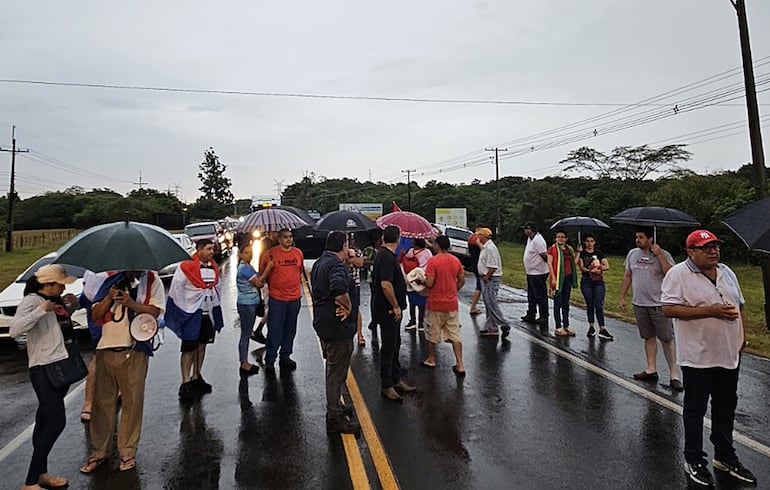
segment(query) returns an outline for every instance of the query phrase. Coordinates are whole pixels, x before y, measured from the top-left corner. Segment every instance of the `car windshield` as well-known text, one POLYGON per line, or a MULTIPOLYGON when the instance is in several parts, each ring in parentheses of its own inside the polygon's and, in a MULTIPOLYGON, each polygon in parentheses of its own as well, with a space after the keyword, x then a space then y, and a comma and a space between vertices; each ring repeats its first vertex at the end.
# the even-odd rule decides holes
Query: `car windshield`
POLYGON ((471 232, 467 231, 450 228, 445 229, 445 233, 447 237, 452 238, 466 240, 471 236, 471 232))
MULTIPOLYGON (((33 274, 42 266, 50 264, 56 259, 55 255, 50 257, 43 257, 36 262, 16 280, 17 283, 26 283, 33 274)), ((83 268, 66 264, 62 264, 67 274, 72 277, 82 278, 85 272, 83 268)))
POLYGON ((211 224, 204 224, 200 225, 191 225, 187 226, 184 230, 186 235, 191 236, 212 235, 216 233, 215 225, 211 224))

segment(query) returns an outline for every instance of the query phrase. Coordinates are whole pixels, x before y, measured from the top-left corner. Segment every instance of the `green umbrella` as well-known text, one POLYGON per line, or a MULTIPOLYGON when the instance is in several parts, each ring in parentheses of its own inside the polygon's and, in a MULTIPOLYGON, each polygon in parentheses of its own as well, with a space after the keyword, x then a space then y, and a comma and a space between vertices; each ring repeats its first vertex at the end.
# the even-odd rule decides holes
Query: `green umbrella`
POLYGON ((95 272, 114 270, 159 270, 170 264, 190 259, 188 252, 165 230, 156 226, 138 222, 122 221, 97 226, 87 229, 71 239, 58 250, 54 263, 76 265, 95 272))

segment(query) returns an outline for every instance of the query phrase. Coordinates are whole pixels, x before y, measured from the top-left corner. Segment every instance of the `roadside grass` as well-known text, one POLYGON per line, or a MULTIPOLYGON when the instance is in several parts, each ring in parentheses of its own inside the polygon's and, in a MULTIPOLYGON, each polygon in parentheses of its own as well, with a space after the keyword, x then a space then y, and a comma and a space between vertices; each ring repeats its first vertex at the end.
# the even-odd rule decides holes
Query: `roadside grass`
POLYGON ((55 250, 67 240, 63 238, 61 241, 38 245, 26 248, 15 248, 12 252, 0 254, 0 291, 10 284, 25 270, 37 260, 44 255, 55 250))
MULTIPOLYGON (((746 350, 751 353, 765 357, 770 357, 770 333, 767 329, 764 314, 761 268, 747 265, 731 266, 737 275, 746 301, 746 309, 747 321, 746 334, 749 345, 746 350)), ((627 293, 628 313, 623 313, 618 306, 619 293, 624 271, 624 256, 608 256, 610 270, 604 273, 607 292, 605 302, 605 315, 631 322, 635 321, 631 304, 631 291, 627 293)), ((498 244, 503 264, 503 283, 517 288, 526 289, 526 278, 522 260, 524 244, 505 243, 498 244)), ((571 298, 572 303, 585 307, 585 302, 579 289, 573 291, 571 298)), ((675 257, 675 261, 681 261, 684 257, 675 257)))

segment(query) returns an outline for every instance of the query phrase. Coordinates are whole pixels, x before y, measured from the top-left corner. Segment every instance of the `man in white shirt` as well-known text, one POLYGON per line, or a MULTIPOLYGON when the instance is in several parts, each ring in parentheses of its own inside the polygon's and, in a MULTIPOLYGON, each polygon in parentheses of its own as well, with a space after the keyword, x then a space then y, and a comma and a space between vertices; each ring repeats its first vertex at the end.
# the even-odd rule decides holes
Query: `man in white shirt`
POLYGON ((485 329, 480 331, 480 335, 497 337, 502 330, 502 338, 507 338, 510 328, 500 309, 497 297, 499 291, 500 279, 503 273, 501 259, 498 249, 491 239, 492 231, 488 228, 480 228, 476 233, 479 237, 479 241, 482 247, 478 263, 478 273, 482 282, 482 296, 485 306, 486 320, 485 329))
POLYGON ((683 420, 684 426, 686 471, 691 482, 706 487, 713 487, 713 478, 707 467, 706 454, 703 450, 703 422, 710 396, 712 425, 710 438, 714 446, 713 467, 745 483, 756 484, 756 477, 740 463, 733 447, 733 429, 737 399, 740 353, 745 346, 745 302, 736 276, 730 268, 720 262, 720 240, 708 230, 695 230, 686 240, 687 260, 672 267, 663 279, 661 297, 664 315, 673 318, 676 337, 676 354, 683 372, 684 390, 683 420))
POLYGON ((527 291, 528 307, 526 315, 520 319, 525 322, 536 323, 547 330, 548 324, 548 302, 546 282, 549 274, 549 269, 547 259, 547 244, 542 235, 538 233, 536 224, 528 221, 523 228, 525 234, 528 238, 524 253, 523 259, 527 282, 527 291))

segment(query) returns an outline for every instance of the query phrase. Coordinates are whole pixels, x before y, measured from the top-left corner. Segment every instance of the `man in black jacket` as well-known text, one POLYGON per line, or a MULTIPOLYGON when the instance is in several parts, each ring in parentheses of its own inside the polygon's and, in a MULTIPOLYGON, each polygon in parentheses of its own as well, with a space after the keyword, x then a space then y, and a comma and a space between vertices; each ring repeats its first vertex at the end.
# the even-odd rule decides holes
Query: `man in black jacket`
POLYGON ((356 315, 351 313, 358 311, 358 305, 353 303, 351 291, 356 287, 345 261, 348 250, 346 235, 341 230, 328 233, 324 254, 315 262, 311 272, 313 307, 313 325, 320 340, 326 364, 326 392, 327 404, 326 423, 328 432, 337 433, 357 433, 361 427, 353 418, 353 412, 339 402, 346 380, 353 348, 353 336, 356 332, 356 315))

